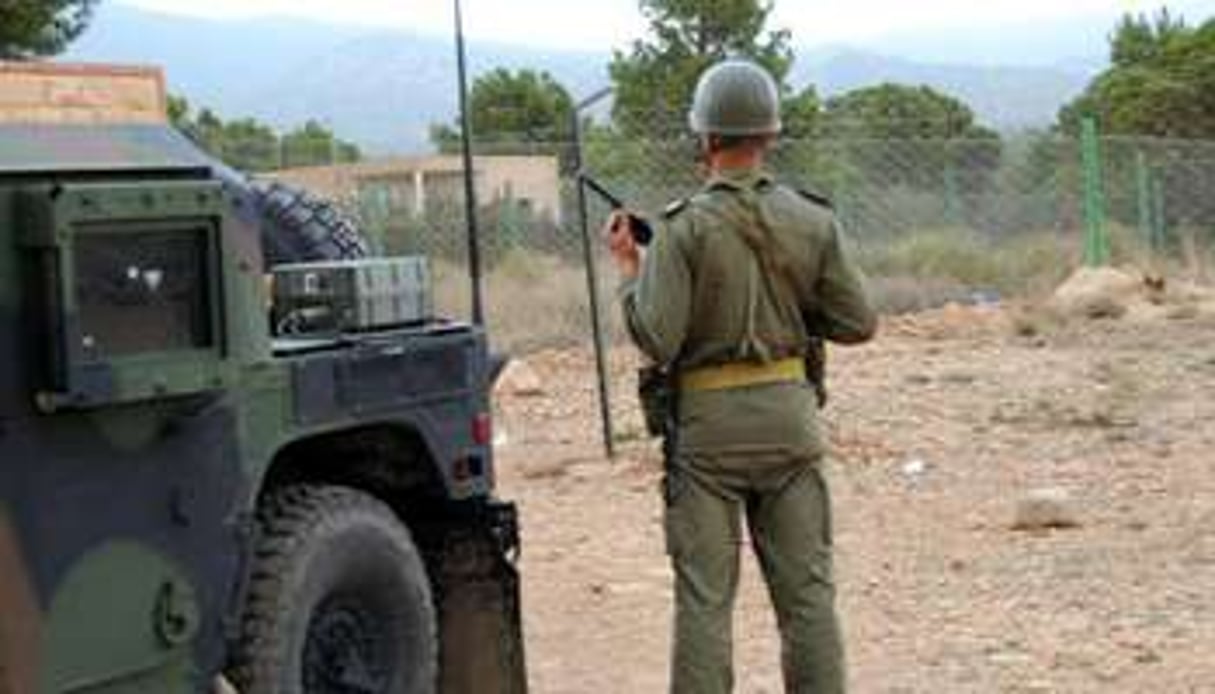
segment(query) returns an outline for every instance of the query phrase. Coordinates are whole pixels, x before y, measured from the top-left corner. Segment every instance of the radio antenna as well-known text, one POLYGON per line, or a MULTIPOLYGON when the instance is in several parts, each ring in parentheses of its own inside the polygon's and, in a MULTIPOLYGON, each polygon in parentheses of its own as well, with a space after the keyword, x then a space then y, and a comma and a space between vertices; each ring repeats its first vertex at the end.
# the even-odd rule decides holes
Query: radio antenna
POLYGON ((471 285, 472 307, 472 322, 477 325, 484 325, 485 321, 482 294, 482 278, 481 254, 477 216, 477 204, 475 178, 473 163, 471 128, 471 118, 468 107, 468 93, 466 59, 461 0, 454 0, 457 56, 459 101, 465 193, 469 274, 471 285))

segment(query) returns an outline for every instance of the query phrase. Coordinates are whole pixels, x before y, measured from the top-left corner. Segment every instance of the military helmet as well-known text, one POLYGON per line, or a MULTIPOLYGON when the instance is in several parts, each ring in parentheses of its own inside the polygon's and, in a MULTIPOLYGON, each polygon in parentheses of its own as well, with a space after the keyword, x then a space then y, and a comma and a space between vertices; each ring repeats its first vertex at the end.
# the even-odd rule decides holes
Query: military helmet
POLYGON ((763 135, 779 133, 782 127, 779 109, 779 93, 776 83, 767 70, 752 62, 739 59, 729 59, 712 66, 702 74, 697 86, 693 103, 689 113, 689 124, 694 132, 701 135, 763 135))

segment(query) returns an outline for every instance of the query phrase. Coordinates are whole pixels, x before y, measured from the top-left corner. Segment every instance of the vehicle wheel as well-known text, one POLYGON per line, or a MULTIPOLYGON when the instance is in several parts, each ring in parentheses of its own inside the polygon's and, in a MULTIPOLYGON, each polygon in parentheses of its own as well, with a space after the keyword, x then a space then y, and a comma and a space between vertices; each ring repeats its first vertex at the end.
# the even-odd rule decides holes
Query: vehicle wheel
POLYGON ((253 193, 261 210, 263 221, 263 245, 267 267, 289 263, 363 258, 370 255, 370 247, 357 222, 331 202, 300 189, 277 182, 260 182, 253 185, 253 193))
POLYGON ((435 613, 425 567, 408 531, 385 504, 364 493, 342 487, 293 486, 274 492, 264 501, 258 515, 259 533, 242 622, 242 632, 230 674, 241 694, 431 694, 437 681, 437 650, 435 613))

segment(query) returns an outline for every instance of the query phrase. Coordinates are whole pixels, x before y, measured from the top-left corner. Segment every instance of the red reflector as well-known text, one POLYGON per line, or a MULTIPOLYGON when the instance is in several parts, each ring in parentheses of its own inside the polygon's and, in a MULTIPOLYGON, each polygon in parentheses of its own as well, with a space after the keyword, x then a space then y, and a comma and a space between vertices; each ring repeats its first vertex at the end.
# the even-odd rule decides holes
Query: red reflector
POLYGON ((493 433, 492 418, 490 414, 486 413, 482 413, 475 416, 472 423, 472 435, 474 443, 478 445, 487 446, 491 444, 493 439, 493 433))

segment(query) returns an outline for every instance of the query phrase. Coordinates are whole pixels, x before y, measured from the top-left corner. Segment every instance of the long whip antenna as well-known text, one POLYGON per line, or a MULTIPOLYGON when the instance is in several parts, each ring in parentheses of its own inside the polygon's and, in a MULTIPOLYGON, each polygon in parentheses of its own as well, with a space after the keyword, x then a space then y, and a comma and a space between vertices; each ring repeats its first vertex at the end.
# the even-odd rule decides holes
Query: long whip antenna
POLYGON ((482 273, 481 254, 477 216, 477 202, 472 150, 471 119, 468 107, 468 92, 465 44, 463 26, 461 0, 454 0, 460 113, 465 195, 469 273, 471 285, 472 305, 472 319, 474 324, 481 325, 485 323, 482 295, 482 273))

